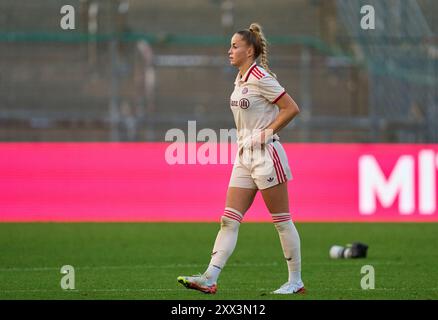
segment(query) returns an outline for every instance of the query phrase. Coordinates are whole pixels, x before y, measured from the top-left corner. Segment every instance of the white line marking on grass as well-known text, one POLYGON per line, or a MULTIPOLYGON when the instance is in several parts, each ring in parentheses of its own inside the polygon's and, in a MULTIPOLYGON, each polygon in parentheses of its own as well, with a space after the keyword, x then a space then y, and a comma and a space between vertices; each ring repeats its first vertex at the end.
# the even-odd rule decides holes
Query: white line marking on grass
MULTIPOLYGON (((343 266, 349 266, 349 267, 353 266, 362 265, 365 260, 344 260, 340 259, 342 260, 338 260, 326 262, 308 262, 302 261, 302 265, 306 266, 307 265, 313 265, 332 266, 336 266, 334 267, 343 266)), ((393 262, 389 261, 385 262, 375 262, 367 260, 365 261, 369 264, 376 265, 398 265, 409 266, 409 264, 405 262, 393 262)))
MULTIPOLYGON (((0 290, 0 293, 23 293, 56 292, 61 293, 67 292, 67 294, 77 292, 75 293, 85 292, 83 293, 92 292, 176 292, 185 291, 186 289, 182 287, 172 289, 168 288, 146 288, 132 289, 128 288, 112 289, 77 289, 65 291, 57 289, 58 290, 52 289, 22 289, 0 290)), ((265 291, 260 289, 249 289, 245 290, 234 288, 230 288, 228 289, 221 289, 221 291, 226 292, 244 292, 265 291)), ((272 288, 268 290, 273 290, 272 288)))
MULTIPOLYGON (((175 264, 159 265, 146 264, 142 265, 119 265, 111 266, 107 265, 85 266, 78 266, 74 268, 77 270, 108 270, 115 269, 113 270, 122 269, 163 269, 186 268, 205 268, 208 264, 175 264)), ((29 272, 48 271, 59 270, 61 267, 12 267, 10 268, 0 268, 0 272, 29 272)), ((340 262, 336 261, 328 262, 307 262, 303 261, 303 266, 320 265, 337 267, 342 266, 346 266, 350 267, 355 266, 362 261, 349 260, 340 262), (349 263, 351 262, 357 262, 355 263, 349 263)), ((275 262, 270 263, 232 263, 227 265, 227 267, 235 268, 258 267, 276 267, 283 264, 275 262)), ((408 264, 400 262, 368 262, 374 265, 400 265, 407 266, 408 264)))
MULTIPOLYGON (((180 264, 175 264, 160 265, 156 264, 130 265, 108 266, 103 265, 101 266, 79 266, 74 269, 81 270, 107 270, 130 269, 163 269, 186 268, 202 268, 206 267, 206 264, 180 264)), ((48 271, 59 270, 59 267, 13 267, 11 268, 0 268, 0 272, 26 272, 48 271)), ((304 266, 318 265, 325 266, 331 266, 335 267, 342 266, 347 266, 349 267, 357 265, 349 262, 355 262, 359 263, 360 261, 349 260, 340 262, 336 261, 322 262, 307 262, 303 261, 304 266)), ((279 263, 275 262, 269 263, 231 263, 226 266, 233 268, 245 268, 249 267, 253 268, 268 267, 276 267, 280 265, 279 263)), ((400 262, 393 262, 389 261, 383 262, 372 262, 366 261, 375 265, 401 265, 406 266, 406 263, 400 262)))
MULTIPOLYGON (((348 291, 355 291, 362 292, 367 291, 371 293, 374 291, 414 291, 418 292, 425 291, 438 291, 438 288, 421 288, 419 291, 418 288, 377 288, 368 290, 364 290, 360 288, 308 288, 306 287, 307 294, 308 293, 322 291, 331 291, 329 292, 335 291, 339 292, 348 291)), ((269 289, 263 288, 265 289, 258 289, 262 291, 268 291, 273 289, 269 289)))
MULTIPOLYGON (((74 293, 85 293, 94 292, 98 293, 113 292, 180 292, 185 290, 184 287, 171 289, 169 288, 145 288, 133 289, 129 288, 107 289, 79 289, 69 290, 67 294, 74 293)), ((0 293, 60 293, 64 293, 65 291, 57 289, 14 289, 12 290, 0 290, 0 293)), ((308 294, 315 292, 333 291, 340 292, 352 291, 363 292, 364 290, 360 288, 308 288, 308 294)), ((421 290, 417 290, 412 288, 376 288, 368 292, 372 293, 374 291, 415 291, 419 292, 430 291, 438 291, 438 288, 422 288, 421 290)), ((276 289, 274 288, 268 288, 248 289, 244 290, 236 288, 221 288, 220 292, 270 292, 276 289)))
POLYGON ((0 268, 0 272, 21 272, 32 271, 30 272, 39 271, 47 271, 58 270, 61 268, 47 267, 39 267, 29 268, 13 267, 11 268, 0 268))
MULTIPOLYGON (((78 270, 96 269, 94 270, 121 269, 145 269, 156 268, 161 269, 165 268, 169 269, 178 268, 205 268, 208 264, 179 264, 157 265, 128 265, 110 266, 106 265, 94 266, 79 266, 74 268, 78 270)), ((0 272, 19 272, 28 271, 32 272, 37 271, 48 271, 59 270, 59 267, 29 267, 31 268, 23 267, 13 267, 11 268, 0 268, 0 272)), ((275 262, 271 263, 232 263, 226 266, 231 267, 269 267, 278 266, 279 264, 275 262)))

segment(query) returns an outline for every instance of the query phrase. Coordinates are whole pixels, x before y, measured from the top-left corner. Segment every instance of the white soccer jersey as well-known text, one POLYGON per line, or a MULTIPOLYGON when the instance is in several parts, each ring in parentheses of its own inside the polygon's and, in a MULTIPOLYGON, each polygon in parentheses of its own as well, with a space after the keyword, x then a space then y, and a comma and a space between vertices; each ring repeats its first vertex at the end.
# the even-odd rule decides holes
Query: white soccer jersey
MULTIPOLYGON (((235 87, 230 99, 230 106, 233 113, 237 131, 237 141, 240 148, 245 138, 253 133, 257 129, 261 130, 266 128, 274 121, 278 114, 279 110, 275 103, 286 93, 284 88, 280 85, 278 81, 264 69, 254 62, 241 78, 239 72, 235 81, 235 87)), ((278 141, 278 135, 274 136, 278 141)))

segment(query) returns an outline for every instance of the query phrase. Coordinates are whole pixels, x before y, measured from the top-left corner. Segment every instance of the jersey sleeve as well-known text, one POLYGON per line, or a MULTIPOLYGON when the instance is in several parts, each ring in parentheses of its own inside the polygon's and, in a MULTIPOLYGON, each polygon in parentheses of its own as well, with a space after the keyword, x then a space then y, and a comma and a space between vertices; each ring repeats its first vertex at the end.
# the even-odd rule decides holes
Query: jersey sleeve
POLYGON ((260 94, 270 102, 270 103, 275 104, 286 92, 285 90, 274 77, 270 75, 266 75, 258 81, 259 85, 260 94))

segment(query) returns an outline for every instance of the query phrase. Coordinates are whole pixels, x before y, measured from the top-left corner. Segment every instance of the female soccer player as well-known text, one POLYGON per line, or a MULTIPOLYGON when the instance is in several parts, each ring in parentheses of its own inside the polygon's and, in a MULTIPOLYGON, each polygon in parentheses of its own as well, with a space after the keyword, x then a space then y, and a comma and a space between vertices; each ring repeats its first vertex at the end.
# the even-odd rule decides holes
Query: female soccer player
POLYGON ((178 276, 177 281, 188 288, 212 294, 216 293, 218 277, 235 248, 238 236, 239 227, 244 215, 251 205, 258 190, 260 191, 278 232, 284 255, 286 259, 289 273, 288 281, 272 293, 283 294, 305 293, 305 289, 301 277, 301 260, 299 235, 291 219, 288 200, 287 181, 293 179, 285 151, 280 143, 277 133, 291 121, 300 111, 297 105, 280 84, 268 67, 267 43, 260 25, 253 22, 248 29, 239 31, 233 35, 228 53, 231 64, 239 69, 235 82, 235 87, 230 100, 230 106, 233 113, 237 129, 238 151, 232 172, 227 193, 225 210, 221 220, 221 226, 215 241, 209 265, 204 274, 195 276, 178 276), (260 57, 260 67, 255 61, 260 57))

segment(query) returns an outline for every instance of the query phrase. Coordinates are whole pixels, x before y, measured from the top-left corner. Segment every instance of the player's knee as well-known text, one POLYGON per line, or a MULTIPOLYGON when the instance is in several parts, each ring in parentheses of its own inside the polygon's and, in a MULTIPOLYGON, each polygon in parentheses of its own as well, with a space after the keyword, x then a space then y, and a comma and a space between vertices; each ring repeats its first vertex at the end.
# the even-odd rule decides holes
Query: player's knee
POLYGON ((278 231, 281 232, 286 230, 290 228, 290 226, 292 223, 291 217, 289 213, 281 213, 277 214, 272 214, 272 218, 275 226, 278 231))
POLYGON ((291 222, 291 220, 282 222, 276 223, 274 223, 275 227, 276 228, 278 232, 282 232, 290 228, 289 227, 289 226, 291 222))
POLYGON ((221 229, 235 229, 239 228, 240 223, 243 218, 243 213, 242 215, 239 211, 235 209, 230 207, 226 207, 223 215, 221 218, 221 229))
POLYGON ((221 219, 221 229, 226 229, 235 230, 239 228, 240 224, 240 222, 234 219, 230 218, 226 216, 222 216, 221 219))

